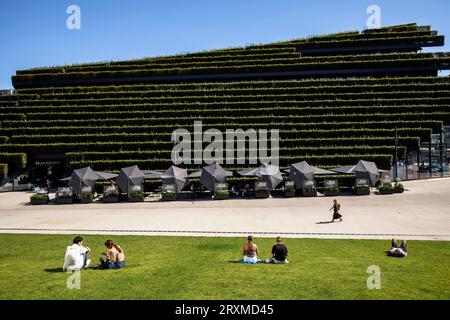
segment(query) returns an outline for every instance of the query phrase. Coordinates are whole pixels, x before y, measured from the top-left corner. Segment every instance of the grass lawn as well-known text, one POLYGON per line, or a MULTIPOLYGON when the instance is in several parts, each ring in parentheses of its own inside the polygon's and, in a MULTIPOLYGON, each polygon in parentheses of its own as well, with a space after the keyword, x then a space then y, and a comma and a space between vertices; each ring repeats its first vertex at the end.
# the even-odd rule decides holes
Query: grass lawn
MULTIPOLYGON (((85 270, 81 272, 81 290, 70 290, 66 288, 67 274, 60 271, 66 246, 70 244, 73 236, 67 235, 24 235, 0 234, 0 299, 450 299, 450 242, 409 241, 410 256, 401 259, 386 257, 383 251, 389 247, 389 241, 360 240, 284 239, 290 251, 290 265, 273 265, 269 264, 249 265, 227 262, 240 259, 242 238, 163 237, 129 236, 85 236, 85 244, 93 249, 91 257, 97 261, 104 248, 102 243, 109 237, 123 246, 127 263, 123 270, 85 270), (378 265, 381 269, 381 290, 368 290, 366 284, 369 265, 378 265)), ((260 246, 263 258, 269 257, 273 239, 258 239, 254 241, 260 246)))

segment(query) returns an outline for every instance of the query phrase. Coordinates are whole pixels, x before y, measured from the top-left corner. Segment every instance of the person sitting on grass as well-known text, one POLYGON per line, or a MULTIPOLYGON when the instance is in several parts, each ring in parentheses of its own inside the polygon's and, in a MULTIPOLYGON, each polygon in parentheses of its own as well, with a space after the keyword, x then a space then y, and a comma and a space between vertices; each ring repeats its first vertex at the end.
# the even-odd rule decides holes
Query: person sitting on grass
POLYGON ((247 242, 243 244, 243 251, 244 259, 239 262, 254 264, 258 263, 258 259, 257 257, 259 254, 259 249, 257 245, 253 242, 253 236, 249 235, 247 238, 247 242))
POLYGON ((279 264, 286 264, 290 262, 287 260, 288 254, 288 249, 286 245, 282 242, 282 238, 277 236, 276 240, 276 244, 272 247, 272 258, 270 262, 272 263, 279 264))
POLYGON ((105 258, 100 258, 101 265, 97 266, 94 266, 94 269, 122 269, 125 265, 125 257, 122 248, 111 240, 107 240, 105 243, 106 248, 106 252, 102 253, 107 257, 105 258))
POLYGON ((73 239, 73 244, 67 247, 64 260, 63 271, 73 271, 80 270, 86 268, 90 265, 91 261, 88 257, 88 253, 90 252, 90 247, 83 247, 83 238, 80 236, 78 236, 73 239))
POLYGON ((391 248, 390 250, 386 252, 388 256, 397 257, 403 257, 407 256, 407 242, 406 240, 402 240, 402 241, 399 248, 397 241, 394 239, 392 239, 391 242, 391 248))

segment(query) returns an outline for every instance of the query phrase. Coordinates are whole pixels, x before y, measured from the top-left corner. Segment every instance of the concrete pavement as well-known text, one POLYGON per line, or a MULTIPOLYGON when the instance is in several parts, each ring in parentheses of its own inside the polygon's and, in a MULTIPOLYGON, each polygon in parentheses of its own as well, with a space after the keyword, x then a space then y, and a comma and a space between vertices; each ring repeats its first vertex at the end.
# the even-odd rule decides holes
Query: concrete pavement
POLYGON ((74 234, 128 234, 151 235, 212 236, 244 236, 251 234, 260 237, 270 237, 281 235, 288 237, 337 238, 378 239, 402 238, 428 240, 450 240, 450 178, 443 179, 421 180, 404 182, 406 189, 404 194, 336 197, 342 206, 343 222, 328 223, 332 215, 329 209, 332 205, 332 197, 303 198, 243 199, 218 201, 195 201, 126 203, 106 204, 101 203, 62 205, 28 205, 30 193, 23 192, 0 193, 0 233, 51 233, 74 234))

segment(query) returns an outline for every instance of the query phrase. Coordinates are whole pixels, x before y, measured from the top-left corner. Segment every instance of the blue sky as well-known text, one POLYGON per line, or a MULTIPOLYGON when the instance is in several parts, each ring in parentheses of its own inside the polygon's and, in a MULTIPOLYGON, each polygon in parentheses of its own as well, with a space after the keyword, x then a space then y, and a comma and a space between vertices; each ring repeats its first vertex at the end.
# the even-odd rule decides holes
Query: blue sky
MULTIPOLYGON (((321 0, 221 0, 110 0, 106 1, 94 0, 0 0, 0 36, 1 40, 0 59, 0 88, 12 88, 10 79, 16 70, 34 67, 111 60, 119 60, 244 45, 248 43, 264 43, 321 34, 363 29, 367 19, 366 9, 371 3, 381 7, 381 22, 383 26, 413 22, 430 24, 442 34, 450 38, 450 2, 446 0, 369 0, 343 0, 339 1, 321 0), (67 7, 73 3, 81 8, 81 30, 70 30, 66 29, 67 7)), ((449 46, 432 50, 450 51, 449 46)))

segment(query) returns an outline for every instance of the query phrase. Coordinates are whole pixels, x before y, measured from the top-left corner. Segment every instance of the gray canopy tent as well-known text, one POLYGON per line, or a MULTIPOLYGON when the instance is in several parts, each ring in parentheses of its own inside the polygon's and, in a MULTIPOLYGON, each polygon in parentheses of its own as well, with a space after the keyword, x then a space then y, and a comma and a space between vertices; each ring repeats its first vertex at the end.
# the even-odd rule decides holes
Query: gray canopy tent
POLYGON ((220 164, 215 163, 210 165, 206 166, 200 171, 195 172, 189 175, 190 178, 199 178, 202 185, 212 192, 215 190, 215 183, 221 183, 225 182, 226 178, 233 175, 233 173, 224 169, 219 165, 220 164))
POLYGON ((270 189, 275 189, 283 180, 283 178, 279 167, 265 163, 260 166, 260 167, 256 168, 252 168, 248 169, 238 172, 239 175, 244 176, 256 176, 259 181, 267 183, 267 187, 270 189))
POLYGON ((317 175, 324 174, 322 175, 331 174, 335 174, 335 172, 328 170, 323 169, 309 165, 306 161, 302 161, 302 162, 291 164, 290 168, 287 170, 289 174, 289 180, 294 182, 295 186, 299 189, 303 188, 306 181, 310 181, 314 180, 316 174, 317 175))
POLYGON ((378 180, 379 176, 381 172, 386 172, 388 171, 378 169, 375 163, 368 161, 361 160, 355 165, 345 166, 331 169, 329 170, 339 173, 354 173, 357 179, 368 179, 370 186, 375 186, 378 180))
POLYGON ((161 175, 162 183, 164 184, 175 185, 176 187, 176 192, 177 192, 181 191, 186 184, 188 175, 187 170, 182 168, 177 167, 172 165, 172 166, 161 175))
POLYGON ((117 178, 117 182, 121 191, 127 194, 130 190, 130 187, 135 185, 139 186, 142 185, 144 179, 157 178, 161 177, 161 173, 153 171, 141 171, 138 166, 134 165, 126 168, 122 168, 117 178))
POLYGON ((68 182, 68 186, 72 187, 73 191, 73 194, 79 197, 81 196, 81 192, 83 187, 88 187, 92 188, 98 180, 111 180, 116 178, 118 174, 114 174, 103 172, 98 172, 94 171, 91 167, 84 167, 86 168, 77 169, 73 171, 70 177, 59 180, 68 182))

